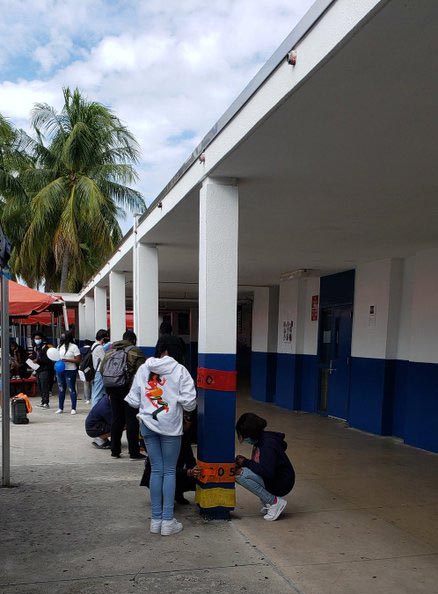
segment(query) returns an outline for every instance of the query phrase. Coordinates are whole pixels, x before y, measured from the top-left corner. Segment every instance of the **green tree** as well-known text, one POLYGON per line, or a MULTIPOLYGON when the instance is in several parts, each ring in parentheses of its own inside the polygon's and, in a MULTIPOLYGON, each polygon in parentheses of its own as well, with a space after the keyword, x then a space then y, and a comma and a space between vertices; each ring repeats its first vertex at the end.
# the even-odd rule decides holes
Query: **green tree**
MULTIPOLYGON (((26 222, 30 220, 29 213, 29 197, 22 183, 19 173, 31 165, 31 159, 28 153, 29 139, 22 131, 18 130, 5 118, 0 113, 0 221, 8 236, 15 245, 20 245, 24 237, 26 222)), ((15 249, 10 265, 14 272, 17 253, 15 249)))
POLYGON ((64 104, 60 112, 46 104, 36 104, 32 112, 31 124, 36 136, 33 140, 29 139, 27 150, 30 158, 25 167, 20 167, 18 178, 29 199, 28 219, 22 241, 16 255, 15 270, 32 286, 44 280, 50 290, 77 291, 104 262, 119 243, 122 235, 118 220, 126 215, 126 210, 142 212, 145 207, 141 194, 130 186, 138 178, 133 165, 138 162, 139 148, 134 137, 108 107, 88 100, 78 91, 67 88, 63 90, 64 104))

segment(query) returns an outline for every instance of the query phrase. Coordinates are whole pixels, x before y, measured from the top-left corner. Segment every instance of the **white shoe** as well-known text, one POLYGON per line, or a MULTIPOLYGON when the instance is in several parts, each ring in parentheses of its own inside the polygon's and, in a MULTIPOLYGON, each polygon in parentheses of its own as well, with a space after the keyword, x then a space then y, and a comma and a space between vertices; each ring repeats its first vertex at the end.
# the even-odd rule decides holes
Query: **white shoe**
POLYGON ((63 412, 63 410, 62 409, 58 409, 55 413, 56 414, 62 414, 63 412))
POLYGON ((76 415, 77 414, 75 409, 72 409, 71 411, 71 415, 76 415))
POLYGON ((183 529, 183 525, 174 518, 171 520, 163 520, 161 526, 161 535, 164 536, 180 533, 183 529))
POLYGON ((162 525, 162 520, 159 520, 151 519, 150 528, 150 532, 153 534, 160 534, 162 525))
POLYGON ((85 400, 85 404, 90 404, 91 402, 91 400, 85 400))
POLYGON ((285 508, 287 504, 286 500, 280 497, 277 497, 277 502, 270 505, 265 505, 268 509, 268 513, 264 517, 265 520, 270 521, 274 521, 278 518, 285 508))

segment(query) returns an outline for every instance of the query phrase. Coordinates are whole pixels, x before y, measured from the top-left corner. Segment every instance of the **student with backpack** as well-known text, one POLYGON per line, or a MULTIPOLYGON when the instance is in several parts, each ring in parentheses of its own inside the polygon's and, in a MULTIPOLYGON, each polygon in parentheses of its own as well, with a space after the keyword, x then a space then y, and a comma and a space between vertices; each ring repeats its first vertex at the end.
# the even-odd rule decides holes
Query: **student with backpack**
POLYGON ((105 390, 110 398, 112 413, 111 436, 111 457, 120 459, 121 453, 121 439, 125 425, 128 443, 130 460, 137 460, 146 458, 140 453, 139 444, 139 423, 137 417, 138 410, 129 406, 124 400, 130 389, 134 377, 138 369, 145 361, 145 357, 140 349, 135 346, 137 338, 133 330, 127 330, 123 335, 123 339, 112 344, 111 350, 106 353, 101 365, 100 370, 105 390))
POLYGON ((92 361, 91 361, 93 372, 91 402, 92 407, 96 405, 105 395, 105 388, 103 384, 102 376, 100 371, 100 367, 106 353, 105 346, 109 343, 110 339, 108 330, 104 329, 100 329, 96 334, 96 340, 92 347, 92 361))

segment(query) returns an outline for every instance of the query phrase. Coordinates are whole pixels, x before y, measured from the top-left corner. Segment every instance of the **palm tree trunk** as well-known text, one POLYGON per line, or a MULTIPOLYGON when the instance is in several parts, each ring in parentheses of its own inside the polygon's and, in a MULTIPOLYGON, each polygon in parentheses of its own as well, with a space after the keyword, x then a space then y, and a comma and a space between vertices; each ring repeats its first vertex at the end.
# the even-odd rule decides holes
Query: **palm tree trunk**
POLYGON ((63 257, 61 273, 60 288, 60 292, 66 292, 67 290, 67 279, 68 273, 69 259, 69 252, 67 247, 64 252, 63 257))

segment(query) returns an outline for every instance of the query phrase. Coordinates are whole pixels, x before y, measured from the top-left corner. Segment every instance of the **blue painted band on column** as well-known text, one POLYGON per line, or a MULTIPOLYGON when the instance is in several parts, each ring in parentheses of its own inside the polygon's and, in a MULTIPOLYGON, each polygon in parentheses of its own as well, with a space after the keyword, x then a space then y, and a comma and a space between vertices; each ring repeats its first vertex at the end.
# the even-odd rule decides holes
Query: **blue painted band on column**
POLYGON ((236 354, 208 354, 198 353, 198 366, 200 367, 220 370, 227 371, 236 371, 236 354))
MULTIPOLYGON (((235 458, 235 423, 236 393, 232 391, 211 390, 204 388, 198 388, 198 458, 207 463, 233 463, 235 458)), ((196 498, 202 515, 209 519, 229 519, 229 513, 234 507, 234 483, 214 483, 198 484, 196 498)), ((231 372, 236 370, 236 356, 232 354, 209 354, 199 353, 198 358, 198 367, 231 372)))
POLYGON ((145 357, 148 358, 154 356, 155 352, 155 346, 139 346, 138 348, 142 351, 145 357))

